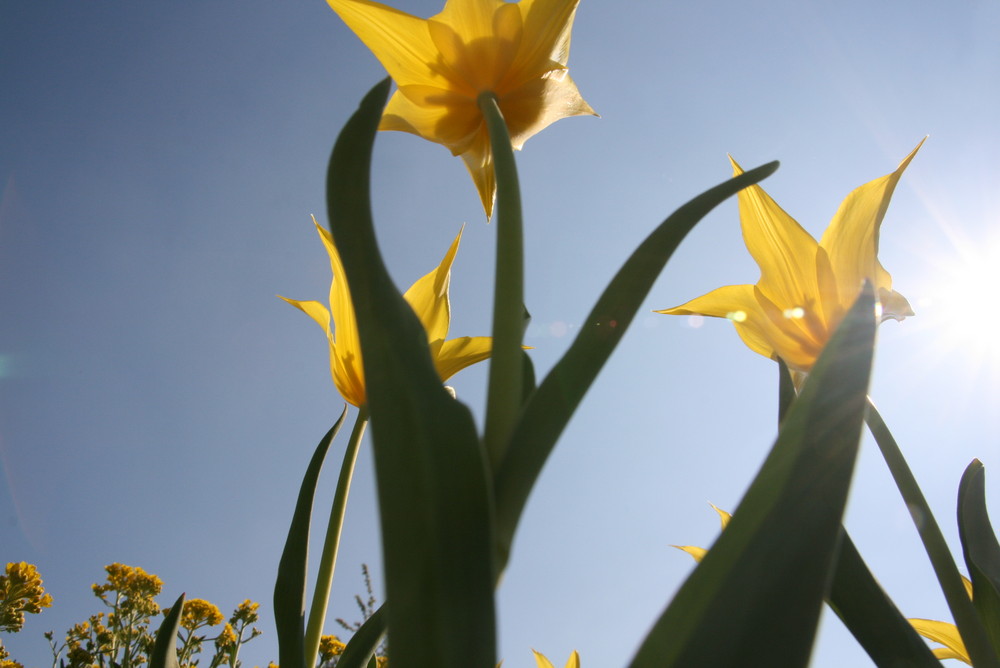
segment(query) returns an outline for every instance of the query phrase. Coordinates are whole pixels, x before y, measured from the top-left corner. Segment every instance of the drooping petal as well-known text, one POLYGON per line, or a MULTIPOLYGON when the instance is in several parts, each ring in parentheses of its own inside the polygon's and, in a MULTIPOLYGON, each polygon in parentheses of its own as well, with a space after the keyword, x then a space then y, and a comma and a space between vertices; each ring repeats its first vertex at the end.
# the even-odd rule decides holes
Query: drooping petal
MULTIPOLYGON (((738 200, 743 238, 748 250, 760 268, 761 276, 757 284, 768 298, 786 308, 805 307, 808 297, 817 295, 815 260, 818 243, 759 186, 754 185, 739 191, 738 200)), ((730 157, 734 176, 743 174, 742 168, 730 157)))
POLYGON ((422 323, 430 341, 443 340, 447 335, 450 323, 450 311, 449 292, 451 268, 462 237, 461 228, 438 267, 414 283, 403 295, 422 323))
POLYGON ((369 0, 327 0, 329 5, 373 53, 398 85, 420 84, 433 85, 442 79, 442 75, 434 70, 432 66, 438 59, 438 53, 428 32, 426 20, 369 0))
POLYGON ((819 244, 828 252, 837 278, 842 301, 849 306, 859 292, 862 282, 866 279, 872 281, 877 291, 891 290, 891 278, 877 259, 880 227, 895 187, 904 171, 923 143, 918 144, 893 172, 857 188, 844 199, 823 235, 819 244))
POLYGON ((461 156, 473 180, 485 211, 487 218, 491 217, 495 201, 496 189, 496 181, 493 158, 488 133, 484 124, 476 134, 469 147, 461 156))
POLYGON ((921 636, 946 646, 933 651, 938 658, 953 658, 961 660, 971 665, 970 658, 956 626, 946 622, 922 619, 908 619, 910 623, 921 636))
POLYGON ((443 342, 434 360, 436 369, 442 380, 445 381, 462 369, 489 358, 492 350, 492 339, 488 337, 461 337, 443 342))
POLYGON ((465 98, 450 90, 438 87, 418 85, 410 85, 401 88, 391 97, 384 111, 379 129, 409 132, 430 141, 444 145, 456 156, 465 152, 483 125, 483 118, 474 98, 465 98))

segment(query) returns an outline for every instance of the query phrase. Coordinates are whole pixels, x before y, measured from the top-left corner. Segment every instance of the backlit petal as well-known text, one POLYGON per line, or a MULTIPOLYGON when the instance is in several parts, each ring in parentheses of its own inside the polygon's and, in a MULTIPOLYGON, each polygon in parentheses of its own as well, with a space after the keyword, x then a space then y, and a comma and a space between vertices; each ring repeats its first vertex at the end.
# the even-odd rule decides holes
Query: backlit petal
MULTIPOLYGON (((761 274, 758 285, 768 298, 786 308, 805 307, 808 297, 817 295, 815 260, 818 243, 759 186, 753 185, 738 192, 738 200, 743 238, 750 253, 760 268, 761 274)), ((744 173, 742 169, 731 157, 734 176, 744 173)))
POLYGON ((689 554, 696 562, 700 562, 708 552, 707 549, 696 546, 688 546, 672 545, 677 549, 681 550, 689 554))
POLYGON ((329 5, 373 53, 393 79, 398 85, 419 84, 431 85, 442 79, 442 74, 434 70, 432 66, 438 59, 438 53, 428 32, 426 20, 369 0, 327 0, 329 5))
POLYGON ((922 619, 908 619, 910 623, 921 636, 945 646, 951 652, 946 656, 939 656, 939 658, 956 658, 972 665, 967 651, 956 626, 946 622, 922 619))
POLYGON ((513 147, 517 150, 521 149, 526 140, 560 119, 578 115, 597 115, 595 111, 584 101, 575 84, 565 70, 559 70, 543 77, 531 79, 512 91, 504 94, 500 101, 500 107, 508 127, 513 147))
POLYGON ((565 67, 568 61, 572 26, 579 0, 522 0, 518 4, 523 20, 523 34, 520 50, 510 72, 511 79, 524 80, 542 75, 552 69, 565 67))
POLYGON ((446 338, 450 322, 449 288, 451 268, 461 240, 462 230, 460 230, 438 267, 414 283, 403 296, 411 306, 423 325, 431 342, 446 338))
POLYGON ((446 381, 453 375, 462 369, 489 358, 492 350, 492 339, 488 337, 462 337, 443 342, 434 360, 435 366, 442 381, 446 381))
POLYGON ((880 227, 895 187, 904 171, 923 143, 923 139, 900 164, 895 171, 855 189, 844 199, 820 241, 821 246, 827 250, 838 279, 842 303, 849 306, 860 291, 860 287, 865 279, 871 280, 877 290, 891 290, 891 278, 877 259, 880 227))

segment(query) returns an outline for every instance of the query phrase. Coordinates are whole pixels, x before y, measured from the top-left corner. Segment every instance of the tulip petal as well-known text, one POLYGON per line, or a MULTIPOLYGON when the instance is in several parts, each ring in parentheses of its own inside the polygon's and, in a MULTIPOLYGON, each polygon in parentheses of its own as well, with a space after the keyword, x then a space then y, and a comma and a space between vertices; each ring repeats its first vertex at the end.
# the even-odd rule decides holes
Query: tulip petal
POLYGON ((903 160, 894 172, 856 188, 844 199, 823 235, 819 244, 828 252, 837 277, 842 302, 849 304, 860 290, 860 286, 865 279, 872 281, 877 291, 891 290, 891 278, 877 259, 880 227, 895 187, 904 171, 924 142, 922 141, 903 160))
MULTIPOLYGON (((809 298, 818 294, 815 265, 818 245, 814 238, 787 213, 759 186, 752 186, 741 191, 738 195, 742 234, 748 250, 761 270, 761 276, 757 284, 768 298, 786 308, 807 307, 809 298)), ((734 175, 743 174, 742 168, 730 157, 734 175)))
POLYGON ((694 546, 688 546, 672 545, 677 549, 684 551, 694 558, 696 562, 700 562, 709 551, 705 548, 694 546))
POLYGON ((489 358, 492 350, 492 339, 488 337, 462 337, 445 341, 442 345, 434 361, 437 370, 442 380, 446 381, 453 375, 466 367, 489 358))
POLYGON ((447 335, 450 323, 450 311, 449 292, 451 268, 461 239, 462 230, 460 230, 439 266, 414 283, 403 296, 413 309, 428 335, 430 341, 444 339, 447 335))
POLYGON ((922 619, 908 619, 910 623, 919 634, 935 642, 945 645, 949 654, 944 656, 938 654, 939 650, 935 650, 935 655, 939 658, 956 658, 972 665, 967 651, 956 626, 946 622, 922 619))
POLYGON ((554 668, 553 664, 543 655, 536 651, 532 650, 537 664, 537 668, 554 668))
POLYGON ((520 50, 515 61, 512 65, 509 76, 510 80, 522 80, 541 75, 555 68, 564 68, 568 60, 572 26, 579 0, 522 0, 518 4, 523 20, 523 33, 520 50))
POLYGON ((438 53, 427 29, 426 20, 369 0, 327 0, 328 4, 372 52, 398 85, 417 84, 432 84, 443 79, 442 75, 431 66, 438 61, 438 53))

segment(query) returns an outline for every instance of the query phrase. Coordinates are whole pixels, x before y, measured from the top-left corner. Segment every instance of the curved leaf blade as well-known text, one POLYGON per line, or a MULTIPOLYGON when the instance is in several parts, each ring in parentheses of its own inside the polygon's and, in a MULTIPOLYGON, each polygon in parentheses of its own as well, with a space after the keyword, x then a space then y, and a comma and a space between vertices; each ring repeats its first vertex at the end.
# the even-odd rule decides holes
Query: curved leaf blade
POLYGON ((1000 545, 989 518, 985 501, 985 473, 983 464, 977 459, 972 461, 965 471, 960 482, 958 505, 958 521, 963 553, 973 586, 973 604, 988 635, 995 652, 1000 656, 1000 545))
POLYGON ((389 277, 376 242, 369 201, 371 156, 374 138, 389 89, 388 78, 370 91, 338 137, 331 157, 327 180, 327 202, 330 228, 340 252, 356 314, 363 358, 375 457, 387 597, 393 604, 387 609, 391 663, 398 668, 492 668, 496 665, 492 505, 484 453, 470 411, 445 391, 432 362, 422 326, 389 277))
POLYGON ((176 641, 186 594, 182 593, 171 608, 169 613, 161 624, 157 632, 153 648, 149 657, 149 668, 179 668, 176 649, 176 641))
POLYGON ((279 648, 279 665, 295 668, 312 668, 305 666, 304 640, 310 520, 317 483, 324 459, 347 414, 346 403, 342 414, 333 426, 321 440, 314 452, 303 478, 286 541, 279 564, 273 599, 276 630, 279 648))

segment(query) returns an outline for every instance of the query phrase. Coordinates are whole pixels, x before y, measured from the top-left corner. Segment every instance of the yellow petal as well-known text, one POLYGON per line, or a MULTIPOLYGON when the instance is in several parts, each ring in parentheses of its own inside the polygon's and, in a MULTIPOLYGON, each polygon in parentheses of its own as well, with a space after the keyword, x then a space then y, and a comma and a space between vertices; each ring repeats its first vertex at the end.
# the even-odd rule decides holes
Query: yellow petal
MULTIPOLYGON (((768 298, 783 308, 807 307, 809 298, 819 294, 816 282, 816 256, 818 243, 760 187, 755 185, 741 190, 738 195, 738 200, 743 238, 750 253, 760 268, 761 276, 757 284, 768 298)), ((730 157, 735 177, 743 173, 742 168, 730 157)))
POLYGON ((532 650, 537 664, 537 668, 554 668, 553 664, 542 654, 534 650, 532 650))
POLYGON ((720 518, 721 528, 724 530, 728 525, 732 517, 731 513, 728 512, 719 508, 713 504, 710 504, 712 508, 716 511, 720 518))
POLYGON ((473 180, 481 199, 487 218, 491 217, 495 200, 496 188, 496 182, 492 152, 488 134, 484 124, 476 134, 473 141, 469 147, 461 156, 473 180))
POLYGON ((522 47, 511 70, 511 74, 522 79, 537 76, 558 66, 565 66, 568 61, 572 26, 579 0, 522 0, 518 3, 523 19, 523 27, 522 47))
POLYGON ((843 201, 819 243, 828 253, 838 281, 842 303, 849 306, 856 297, 864 280, 871 280, 878 292, 891 290, 891 278, 877 259, 880 227, 895 187, 904 171, 923 143, 923 139, 900 164, 895 171, 855 189, 843 201))
POLYGON ((302 301, 291 299, 278 295, 279 298, 301 310, 308 315, 323 328, 331 342, 333 338, 330 326, 330 314, 327 308, 321 303, 314 301, 302 301))
POLYGON ((707 549, 695 546, 689 546, 671 545, 675 548, 684 551, 693 557, 696 562, 700 562, 708 552, 707 549))
POLYGON ((428 140, 443 144, 456 156, 466 152, 478 133, 483 129, 484 121, 475 99, 466 98, 448 89, 423 85, 402 86, 390 99, 383 114, 379 129, 409 132, 428 140))
POLYGON ((443 342, 434 360, 435 366, 442 381, 446 381, 453 375, 462 369, 489 358, 492 350, 492 339, 488 337, 462 337, 443 342))
POLYGON ((520 47, 522 36, 522 21, 518 5, 497 0, 449 0, 442 12, 428 21, 429 34, 440 54, 439 67, 447 70, 446 76, 459 90, 463 90, 473 97, 484 91, 498 91, 498 86, 508 72, 520 47))
POLYGON ((956 658, 972 665, 966 649, 956 626, 952 624, 940 621, 921 619, 908 619, 910 623, 918 633, 928 639, 943 645, 951 652, 948 656, 938 658, 956 658))
POLYGON ((398 85, 419 84, 431 85, 443 79, 442 75, 434 70, 433 65, 438 59, 438 54, 427 28, 427 21, 379 3, 366 0, 327 0, 329 5, 373 53, 398 85))
POLYGON ((566 668, 580 668, 580 660, 578 652, 575 649, 571 654, 566 664, 566 668))
POLYGON ((578 115, 597 115, 595 111, 584 101, 576 85, 565 70, 559 70, 543 77, 530 79, 511 91, 503 94, 499 104, 509 131, 513 148, 517 151, 521 149, 526 140, 560 119, 578 115))
POLYGON ((450 307, 449 296, 450 274, 455 255, 458 249, 462 233, 461 229, 438 267, 414 283, 403 296, 413 309, 424 327, 430 341, 443 340, 447 335, 450 323, 450 307))

